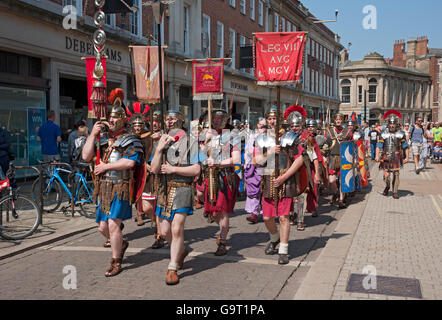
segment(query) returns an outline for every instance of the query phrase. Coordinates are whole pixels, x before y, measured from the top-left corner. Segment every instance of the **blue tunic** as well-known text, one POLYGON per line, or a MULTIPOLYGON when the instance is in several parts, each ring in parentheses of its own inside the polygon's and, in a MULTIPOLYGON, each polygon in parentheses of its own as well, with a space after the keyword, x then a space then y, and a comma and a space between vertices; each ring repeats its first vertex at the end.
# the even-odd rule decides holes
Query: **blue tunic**
MULTIPOLYGON (((132 218, 132 208, 128 201, 116 199, 117 195, 116 193, 110 207, 110 211, 107 214, 102 211, 100 202, 97 209, 96 218, 96 222, 98 223, 101 221, 106 221, 109 219, 116 219, 127 220, 132 218)), ((139 164, 140 160, 139 154, 135 152, 132 156, 124 155, 123 154, 123 158, 132 160, 139 164)), ((131 148, 127 151, 129 152, 131 148)))

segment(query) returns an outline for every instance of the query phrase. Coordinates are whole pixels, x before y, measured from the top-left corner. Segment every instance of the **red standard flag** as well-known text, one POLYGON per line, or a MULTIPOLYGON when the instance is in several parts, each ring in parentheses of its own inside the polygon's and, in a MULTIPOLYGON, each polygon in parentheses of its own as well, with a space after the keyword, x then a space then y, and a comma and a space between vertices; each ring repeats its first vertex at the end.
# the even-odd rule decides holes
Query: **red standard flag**
POLYGON ((223 99, 224 68, 224 58, 216 62, 211 62, 210 60, 206 62, 197 62, 193 61, 192 65, 193 81, 193 100, 223 99))
POLYGON ((277 85, 296 84, 301 77, 304 51, 304 47, 306 39, 306 32, 284 32, 278 33, 255 33, 255 53, 256 69, 255 74, 259 85, 277 85))
MULTIPOLYGON (((159 63, 158 46, 133 46, 134 66, 135 70, 136 88, 137 97, 141 101, 149 103, 156 103, 160 102, 160 91, 159 68, 159 63)), ((164 75, 164 48, 161 49, 162 59, 162 74, 164 75)), ((164 91, 164 77, 163 78, 163 93, 164 91)))
MULTIPOLYGON (((95 67, 96 62, 96 58, 94 57, 86 57, 85 60, 86 60, 87 76, 87 85, 88 107, 88 118, 95 118, 95 116, 92 102, 91 97, 93 86, 96 80, 93 76, 93 72, 95 67)), ((103 67, 104 71, 104 75, 102 79, 101 80, 107 88, 106 77, 106 59, 103 55, 101 58, 101 63, 103 67)))

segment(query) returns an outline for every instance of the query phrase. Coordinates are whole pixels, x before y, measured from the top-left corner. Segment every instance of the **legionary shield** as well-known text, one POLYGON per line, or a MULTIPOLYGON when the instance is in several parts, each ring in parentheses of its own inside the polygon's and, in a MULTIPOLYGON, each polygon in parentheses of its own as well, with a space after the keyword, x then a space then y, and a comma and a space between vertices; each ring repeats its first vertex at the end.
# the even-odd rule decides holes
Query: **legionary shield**
POLYGON ((348 142, 341 142, 340 148, 341 152, 341 178, 340 176, 341 184, 341 192, 346 193, 355 192, 355 153, 356 145, 354 141, 350 141, 348 142))
POLYGON ((365 149, 364 144, 362 140, 358 140, 357 143, 358 153, 359 169, 361 176, 361 186, 367 186, 368 184, 368 180, 366 167, 365 160, 365 149))
POLYGON ((147 172, 147 168, 146 163, 141 163, 143 164, 138 164, 135 166, 134 175, 134 184, 135 196, 134 203, 138 201, 141 197, 143 192, 146 181, 147 172))

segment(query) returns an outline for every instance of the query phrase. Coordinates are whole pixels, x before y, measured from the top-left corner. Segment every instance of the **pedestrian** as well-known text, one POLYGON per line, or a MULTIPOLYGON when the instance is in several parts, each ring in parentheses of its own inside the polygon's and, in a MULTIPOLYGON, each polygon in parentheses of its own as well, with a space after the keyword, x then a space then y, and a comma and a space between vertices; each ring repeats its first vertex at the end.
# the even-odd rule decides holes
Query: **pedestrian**
POLYGON ((62 142, 61 134, 61 130, 59 126, 54 123, 56 116, 54 110, 49 110, 47 116, 47 122, 42 125, 38 130, 37 141, 41 142, 42 148, 43 162, 55 161, 59 161, 60 157, 58 149, 58 143, 62 142))
POLYGON ((434 148, 437 143, 438 145, 441 143, 442 135, 442 122, 436 122, 431 130, 433 140, 432 149, 432 153, 434 156, 434 148))
POLYGON ((380 137, 380 133, 377 131, 375 126, 373 125, 369 133, 370 143, 371 160, 375 160, 376 151, 376 147, 378 140, 379 135, 380 137))
POLYGON ((410 136, 409 137, 410 142, 412 151, 414 157, 415 169, 416 174, 419 174, 422 170, 424 168, 419 165, 420 160, 420 155, 422 152, 424 142, 424 138, 429 137, 422 126, 422 118, 418 117, 416 121, 415 125, 410 126, 409 131, 410 136))
POLYGON ((423 137, 423 142, 421 154, 420 153, 419 167, 425 169, 427 168, 427 161, 430 156, 431 151, 430 150, 430 144, 432 143, 433 137, 432 133, 430 129, 430 124, 424 124, 423 127, 425 133, 423 137))
POLYGON ((167 181, 160 185, 157 197, 158 200, 155 213, 160 219, 161 228, 160 229, 161 234, 170 244, 170 261, 165 281, 167 285, 175 285, 179 283, 179 279, 177 271, 182 268, 185 258, 190 251, 184 247, 184 227, 187 216, 193 215, 193 194, 192 185, 195 177, 200 173, 201 169, 199 161, 199 152, 195 158, 190 159, 190 154, 188 148, 188 138, 183 128, 184 121, 181 112, 174 110, 170 110, 164 115, 165 119, 166 133, 162 135, 157 145, 151 165, 153 174, 160 175, 160 181, 167 181), (163 159, 163 152, 167 153, 167 159, 163 159))
POLYGON ((70 156, 71 162, 83 162, 81 155, 82 154, 82 150, 86 142, 88 135, 88 128, 85 124, 79 126, 76 131, 77 133, 77 138, 75 138, 73 142, 72 153, 68 156, 70 156))
POLYGON ((246 144, 245 149, 245 168, 244 173, 247 196, 246 201, 245 207, 245 211, 250 214, 245 219, 252 224, 256 224, 258 221, 258 215, 262 214, 261 203, 261 192, 260 188, 261 182, 261 176, 259 175, 257 167, 253 164, 253 154, 255 141, 256 137, 260 134, 265 134, 267 131, 267 123, 265 118, 261 117, 258 122, 254 133, 250 137, 246 144))
POLYGON ((0 127, 0 169, 5 177, 7 172, 9 168, 10 156, 10 151, 11 139, 9 131, 7 131, 5 127, 0 127))
MULTIPOLYGON (((96 217, 96 221, 99 225, 98 229, 103 236, 111 241, 112 257, 109 268, 105 272, 105 277, 111 277, 120 273, 122 269, 122 261, 129 242, 123 238, 122 230, 122 221, 132 218, 132 206, 137 190, 133 191, 131 186, 138 185, 138 176, 134 175, 135 167, 143 156, 143 147, 140 139, 136 136, 129 133, 126 114, 122 106, 125 93, 119 88, 115 91, 122 92, 116 95, 112 91, 109 100, 113 105, 109 115, 109 133, 101 135, 100 144, 100 163, 95 166, 94 172, 96 183, 94 190, 94 200, 99 196, 96 217)), ((96 122, 83 148, 82 155, 84 161, 89 162, 93 159, 95 152, 94 148, 97 137, 105 126, 100 122, 96 122)))

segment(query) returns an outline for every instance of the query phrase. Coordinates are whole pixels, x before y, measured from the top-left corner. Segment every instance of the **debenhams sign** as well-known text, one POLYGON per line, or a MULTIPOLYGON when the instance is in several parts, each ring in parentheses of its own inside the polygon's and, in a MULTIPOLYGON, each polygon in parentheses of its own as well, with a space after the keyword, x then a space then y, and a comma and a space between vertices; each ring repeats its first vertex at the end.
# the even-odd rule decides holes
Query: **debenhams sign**
MULTIPOLYGON (((81 40, 67 36, 66 37, 66 48, 67 50, 71 50, 78 53, 87 55, 88 56, 92 56, 94 55, 92 43, 81 40)), ((108 58, 109 59, 115 62, 121 62, 122 60, 122 55, 121 51, 116 50, 108 48, 105 48, 105 53, 108 58)))

